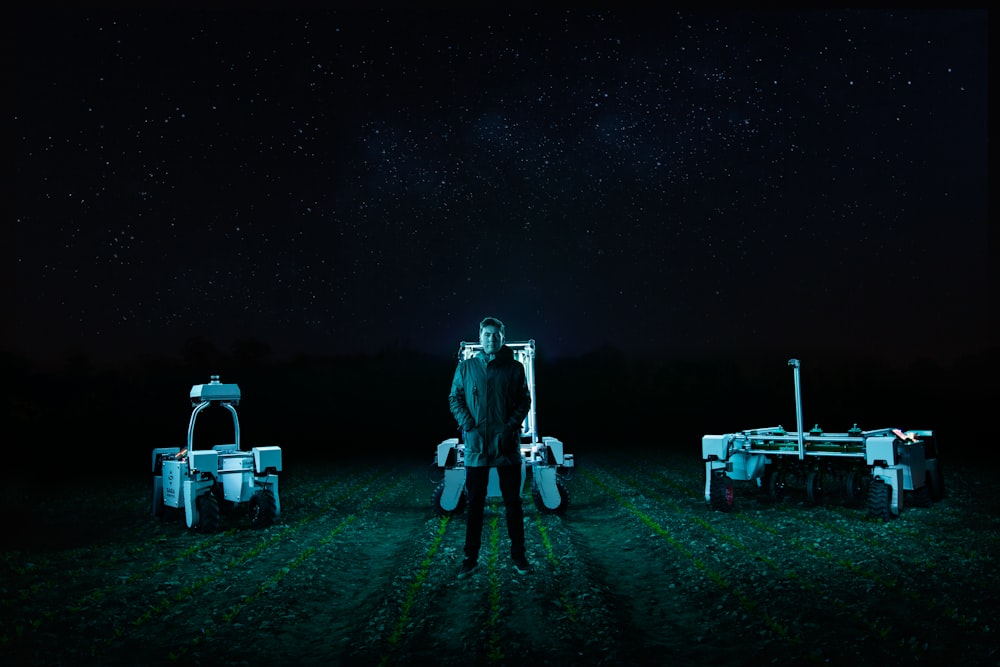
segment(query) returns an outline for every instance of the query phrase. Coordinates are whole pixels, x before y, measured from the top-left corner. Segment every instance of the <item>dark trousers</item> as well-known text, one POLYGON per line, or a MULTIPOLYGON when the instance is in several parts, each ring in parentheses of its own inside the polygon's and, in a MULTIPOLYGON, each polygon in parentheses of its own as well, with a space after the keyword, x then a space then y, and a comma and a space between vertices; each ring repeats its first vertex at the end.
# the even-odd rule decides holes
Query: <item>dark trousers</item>
MULTIPOLYGON (((466 558, 476 560, 481 546, 484 517, 484 512, 490 467, 466 467, 466 487, 468 498, 467 528, 464 552, 466 558)), ((523 557, 525 553, 525 540, 522 505, 520 496, 521 476, 521 467, 517 465, 496 467, 505 510, 508 535, 510 539, 512 557, 523 557)))

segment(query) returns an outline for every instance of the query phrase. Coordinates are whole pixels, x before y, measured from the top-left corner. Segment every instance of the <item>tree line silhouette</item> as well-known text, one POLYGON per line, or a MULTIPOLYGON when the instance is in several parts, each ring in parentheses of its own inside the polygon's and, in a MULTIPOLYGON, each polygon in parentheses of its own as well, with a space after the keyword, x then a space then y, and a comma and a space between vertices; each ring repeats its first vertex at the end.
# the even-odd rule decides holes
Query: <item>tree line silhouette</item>
MULTIPOLYGON (((152 447, 184 445, 191 411, 189 389, 215 376, 241 387, 240 421, 242 446, 280 445, 288 466, 319 459, 380 455, 426 457, 429 464, 438 441, 458 434, 446 400, 456 360, 453 355, 431 355, 394 344, 368 356, 300 356, 277 361, 264 341, 242 340, 222 351, 205 338, 191 338, 177 356, 146 355, 114 366, 94 364, 82 350, 69 350, 58 363, 44 368, 12 353, 4 354, 3 414, 9 436, 7 452, 23 470, 51 473, 60 464, 71 472, 85 456, 107 470, 125 474, 148 474, 152 447), (41 454, 47 449, 70 453, 52 457, 41 454)), ((540 433, 562 439, 568 452, 663 448, 689 450, 693 460, 700 460, 700 439, 703 434, 780 425, 795 429, 794 379, 786 357, 773 352, 701 358, 637 358, 607 344, 576 358, 548 359, 541 350, 536 358, 536 405, 540 433)), ((818 351, 801 356, 804 427, 841 432, 857 425, 864 429, 891 427, 938 430, 945 458, 992 451, 989 429, 993 392, 990 388, 1000 357, 995 349, 961 358, 948 367, 924 358, 898 368, 877 359, 818 351)), ((200 414, 194 444, 205 447, 232 441, 232 422, 228 412, 207 410, 200 414)))

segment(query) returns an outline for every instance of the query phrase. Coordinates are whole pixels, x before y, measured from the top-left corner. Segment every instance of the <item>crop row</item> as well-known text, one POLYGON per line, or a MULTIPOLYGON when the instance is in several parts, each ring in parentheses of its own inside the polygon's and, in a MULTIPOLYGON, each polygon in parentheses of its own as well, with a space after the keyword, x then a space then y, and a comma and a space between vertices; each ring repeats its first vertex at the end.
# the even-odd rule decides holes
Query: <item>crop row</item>
MULTIPOLYGON (((376 469, 359 482, 348 475, 337 475, 324 481, 305 485, 317 501, 311 505, 312 510, 290 523, 283 523, 249 537, 239 535, 235 528, 221 534, 203 535, 185 529, 178 540, 188 544, 173 551, 164 548, 165 539, 159 535, 128 549, 120 559, 102 566, 102 570, 113 574, 104 585, 93 587, 78 596, 68 596, 61 590, 70 584, 66 577, 52 576, 55 594, 43 599, 31 598, 27 609, 44 609, 35 616, 6 613, 0 643, 5 651, 29 650, 28 643, 44 644, 47 637, 77 635, 85 635, 86 650, 91 658, 97 658, 115 644, 172 609, 193 598, 209 586, 265 554, 276 552, 296 533, 308 526, 327 517, 334 507, 368 497, 359 507, 360 512, 391 487, 382 485, 377 493, 372 493, 376 480, 389 474, 388 470, 376 469), (158 547, 165 552, 163 557, 144 564, 141 570, 123 575, 128 563, 127 554, 158 547), (172 586, 159 575, 175 578, 182 572, 191 572, 175 593, 163 595, 161 590, 172 586), (220 564, 210 565, 217 552, 226 552, 251 541, 249 547, 224 559, 220 564), (94 618, 111 619, 111 628, 101 631, 94 618), (140 602, 150 598, 156 601, 150 604, 140 602), (56 626, 46 631, 45 624, 56 626)), ((262 577, 262 586, 272 585, 310 554, 306 549, 273 573, 262 577)), ((220 622, 224 623, 257 598, 252 593, 224 611, 220 622)), ((353 520, 353 513, 326 536, 329 540, 353 520)), ((19 590, 30 592, 29 597, 39 595, 45 587, 26 585, 19 590)), ((58 568, 57 560, 46 564, 46 569, 58 568)), ((285 511, 284 515, 295 515, 295 511, 285 511)))
MULTIPOLYGON (((907 571, 918 579, 921 572, 939 567, 934 555, 944 555, 949 561, 957 557, 993 569, 998 545, 997 519, 974 511, 971 516, 946 504, 936 503, 931 509, 919 511, 920 522, 912 520, 912 509, 905 509, 900 518, 889 522, 871 519, 856 507, 833 503, 825 503, 811 511, 793 503, 769 503, 768 509, 782 519, 791 519, 878 549, 882 561, 891 562, 906 558, 908 565, 907 571), (975 529, 956 523, 961 518, 970 519, 981 528, 975 529), (981 548, 969 548, 968 544, 980 544, 981 548), (827 520, 826 515, 840 521, 827 520)), ((659 467, 660 472, 649 479, 652 484, 662 484, 690 498, 703 499, 704 476, 696 476, 693 470, 665 473, 665 467, 659 467)), ((746 512, 737 512, 733 515, 748 521, 752 520, 746 512)), ((767 524, 760 524, 766 529, 771 529, 767 524)))
POLYGON ((400 591, 399 599, 389 599, 372 615, 379 620, 368 624, 372 634, 361 651, 378 656, 381 666, 404 660, 408 650, 426 650, 425 646, 475 646, 479 652, 477 660, 483 664, 504 664, 517 657, 525 642, 535 642, 537 638, 519 634, 503 621, 509 612, 531 617, 530 626, 544 629, 551 645, 557 637, 569 652, 597 639, 583 623, 609 623, 591 581, 580 573, 585 569, 579 562, 564 563, 564 557, 574 560, 573 548, 562 525, 562 517, 537 511, 526 494, 525 528, 536 572, 524 577, 508 577, 503 550, 505 524, 502 504, 496 499, 488 503, 480 574, 458 583, 454 579, 458 567, 453 554, 461 554, 465 532, 465 515, 441 517, 428 524, 427 538, 413 546, 413 551, 387 588, 400 591), (455 617, 455 608, 472 609, 473 613, 455 617), (385 629, 376 632, 371 626, 385 629))
MULTIPOLYGON (((647 468, 630 474, 588 473, 586 477, 604 490, 672 546, 709 579, 736 598, 752 618, 792 645, 799 645, 803 639, 790 630, 796 612, 785 604, 767 612, 769 600, 760 597, 767 594, 754 584, 746 589, 725 576, 724 571, 741 571, 731 561, 739 554, 746 559, 766 565, 773 577, 797 588, 801 595, 819 597, 843 618, 852 618, 873 640, 896 643, 896 650, 906 648, 918 654, 921 649, 908 642, 908 629, 904 628, 894 635, 889 621, 870 616, 866 604, 858 599, 858 590, 870 596, 874 590, 878 597, 898 597, 923 608, 927 616, 948 619, 965 630, 985 636, 993 632, 986 619, 964 613, 953 604, 943 604, 932 594, 898 582, 895 574, 878 573, 845 555, 845 539, 881 549, 884 543, 874 543, 863 533, 853 533, 836 524, 812 519, 808 514, 780 506, 776 508, 785 520, 793 519, 830 533, 829 542, 839 545, 836 551, 823 547, 819 541, 783 535, 782 531, 745 512, 724 515, 707 511, 700 490, 704 482, 682 472, 678 482, 676 470, 670 475, 649 473, 647 468), (721 561, 714 551, 698 550, 694 545, 714 542, 730 545, 721 561), (811 556, 811 561, 800 556, 781 558, 787 550, 811 556), (844 586, 843 577, 829 576, 836 569, 847 575, 848 583, 844 586), (782 560, 804 564, 798 568, 783 564, 782 560), (664 488, 673 494, 657 493, 656 488, 664 488), (690 526, 700 529, 692 532, 690 526)), ((816 660, 822 659, 821 653, 815 649, 806 655, 816 660)), ((880 562, 881 551, 874 560, 880 562)))
MULTIPOLYGON (((66 497, 49 509, 51 514, 71 514, 75 512, 71 505, 85 502, 95 509, 89 516, 107 514, 106 521, 115 521, 115 533, 128 539, 119 543, 112 537, 102 548, 102 558, 96 562, 90 558, 90 546, 61 549, 56 556, 24 551, 3 552, 0 575, 6 586, 0 605, 0 610, 19 610, 38 597, 57 588, 60 597, 65 598, 66 583, 103 573, 117 581, 113 584, 89 590, 74 601, 73 607, 79 607, 102 597, 117 584, 129 584, 158 570, 167 569, 181 561, 231 538, 235 527, 220 534, 195 537, 197 541, 170 558, 157 561, 142 572, 131 574, 122 581, 120 572, 145 554, 158 552, 170 547, 171 536, 159 529, 159 524, 150 521, 149 487, 145 485, 124 484, 114 485, 91 498, 66 497), (132 518, 127 522, 121 521, 123 516, 132 518)), ((282 489, 289 499, 319 497, 328 489, 348 477, 343 474, 319 479, 297 480, 282 489)), ((294 509, 294 501, 285 504, 286 512, 294 509)), ((46 526, 39 525, 38 530, 47 530, 46 526)))

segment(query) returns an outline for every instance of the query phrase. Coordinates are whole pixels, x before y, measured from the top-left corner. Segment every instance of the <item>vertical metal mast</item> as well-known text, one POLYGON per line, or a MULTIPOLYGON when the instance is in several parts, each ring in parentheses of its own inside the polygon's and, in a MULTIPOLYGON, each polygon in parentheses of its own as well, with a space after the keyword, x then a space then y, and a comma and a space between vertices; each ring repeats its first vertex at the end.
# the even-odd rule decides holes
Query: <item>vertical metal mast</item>
POLYGON ((795 393, 796 411, 796 421, 798 444, 798 453, 800 461, 804 459, 804 441, 803 422, 801 402, 800 377, 800 364, 799 360, 794 358, 789 360, 788 364, 793 367, 795 393))

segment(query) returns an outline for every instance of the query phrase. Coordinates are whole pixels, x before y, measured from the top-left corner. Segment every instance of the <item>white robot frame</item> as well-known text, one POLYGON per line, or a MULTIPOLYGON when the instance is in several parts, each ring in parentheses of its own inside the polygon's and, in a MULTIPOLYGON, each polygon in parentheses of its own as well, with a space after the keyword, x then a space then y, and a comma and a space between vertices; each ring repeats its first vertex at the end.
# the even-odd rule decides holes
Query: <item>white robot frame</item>
POLYGON ((892 427, 863 432, 856 426, 845 433, 825 433, 817 426, 807 433, 803 431, 799 360, 791 359, 788 363, 794 370, 797 431, 787 432, 781 427, 751 429, 729 434, 702 436, 702 453, 705 464, 705 500, 714 510, 729 511, 734 507, 735 494, 733 481, 753 481, 765 487, 773 500, 782 500, 787 486, 800 481, 810 501, 817 502, 832 492, 840 492, 850 501, 867 501, 869 517, 887 520, 902 513, 905 497, 912 505, 925 507, 944 496, 944 488, 937 443, 932 430, 903 431, 892 427))
MULTIPOLYGON (((547 513, 562 513, 568 505, 569 494, 564 482, 573 478, 574 455, 565 453, 563 443, 555 437, 539 436, 537 425, 534 361, 535 357, 535 341, 530 340, 522 342, 510 342, 504 343, 524 367, 531 400, 531 407, 521 426, 521 492, 527 479, 527 470, 531 469, 532 497, 537 509, 547 513)), ((457 436, 438 443, 432 469, 431 481, 436 484, 433 499, 435 510, 442 515, 459 514, 465 510, 466 500, 464 456, 464 445, 457 436)), ((482 350, 482 344, 462 341, 459 347, 458 360, 462 361, 470 358, 482 350)), ((501 498, 496 469, 489 472, 487 498, 501 498)))
POLYGON ((282 451, 278 446, 254 447, 247 451, 241 450, 239 421, 236 409, 242 395, 238 385, 220 383, 218 375, 212 375, 208 384, 194 385, 189 393, 193 408, 189 423, 186 447, 155 447, 152 453, 153 475, 153 493, 152 514, 161 518, 170 511, 183 509, 187 527, 213 533, 220 528, 223 507, 229 509, 247 503, 251 527, 258 528, 269 526, 280 513, 278 474, 282 468, 282 451), (209 449, 194 449, 194 430, 198 414, 215 403, 231 413, 235 432, 233 443, 216 445, 209 449))

